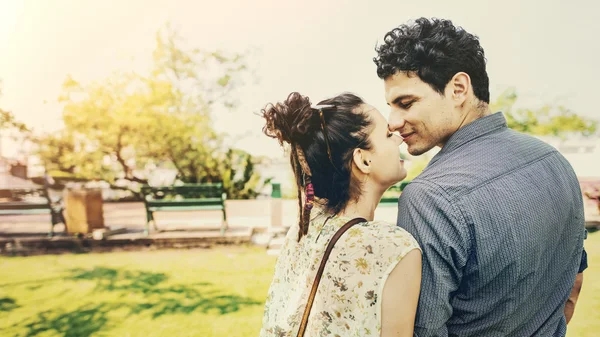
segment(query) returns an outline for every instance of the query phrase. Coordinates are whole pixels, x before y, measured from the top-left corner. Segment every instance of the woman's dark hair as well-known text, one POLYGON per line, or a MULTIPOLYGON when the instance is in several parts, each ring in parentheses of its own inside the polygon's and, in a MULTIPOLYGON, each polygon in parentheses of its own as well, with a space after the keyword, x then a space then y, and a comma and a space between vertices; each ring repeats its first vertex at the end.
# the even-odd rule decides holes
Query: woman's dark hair
POLYGON ((266 121, 263 131, 267 136, 278 139, 281 145, 287 143, 291 145, 290 160, 297 184, 300 213, 300 226, 298 241, 307 232, 310 219, 310 210, 303 207, 302 192, 311 181, 313 185, 315 197, 319 203, 335 214, 343 210, 350 200, 356 199, 361 193, 360 183, 351 179, 353 151, 357 148, 370 149, 371 145, 368 138, 371 121, 366 113, 359 108, 365 102, 359 97, 350 93, 344 93, 335 97, 321 101, 318 105, 329 105, 322 109, 325 131, 324 132, 319 109, 313 109, 309 98, 293 91, 284 102, 267 105, 261 112, 266 121), (308 175, 302 168, 304 157, 310 171, 308 175), (331 158, 328 154, 328 144, 330 149, 331 158))
POLYGON ((376 48, 377 56, 373 59, 377 67, 377 73, 380 78, 385 79, 400 71, 416 74, 420 79, 442 95, 447 84, 456 73, 461 72, 467 73, 471 79, 474 95, 482 102, 489 103, 489 81, 486 69, 486 59, 478 38, 459 27, 454 26, 451 20, 419 18, 412 24, 404 24, 392 30, 385 35, 383 44, 376 48))

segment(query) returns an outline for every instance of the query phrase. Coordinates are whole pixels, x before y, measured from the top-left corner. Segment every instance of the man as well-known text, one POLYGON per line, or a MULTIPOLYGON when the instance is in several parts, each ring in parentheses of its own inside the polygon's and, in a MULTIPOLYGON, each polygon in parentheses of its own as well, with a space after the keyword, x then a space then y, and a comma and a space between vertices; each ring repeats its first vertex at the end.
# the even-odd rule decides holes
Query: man
POLYGON ((489 86, 484 54, 477 38, 446 20, 420 18, 413 23, 403 25, 387 33, 375 59, 378 76, 384 80, 386 99, 391 108, 389 127, 402 135, 411 155, 420 155, 436 146, 442 148, 428 166, 404 191, 399 201, 398 224, 415 236, 423 251, 422 287, 415 327, 416 336, 564 336, 582 281, 582 272, 587 265, 583 244, 585 234, 582 196, 576 175, 564 157, 553 148, 537 139, 508 129, 505 118, 500 112, 493 114, 489 112, 489 86))

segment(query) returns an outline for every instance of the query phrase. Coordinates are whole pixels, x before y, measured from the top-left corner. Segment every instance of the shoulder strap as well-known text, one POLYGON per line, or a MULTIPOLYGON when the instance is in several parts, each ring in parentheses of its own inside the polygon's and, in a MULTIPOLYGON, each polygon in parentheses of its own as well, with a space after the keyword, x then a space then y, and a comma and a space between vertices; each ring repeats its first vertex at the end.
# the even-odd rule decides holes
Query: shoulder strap
POLYGON ((308 320, 310 313, 318 287, 321 278, 324 271, 325 266, 330 254, 335 244, 344 233, 351 227, 359 223, 366 222, 365 218, 354 218, 345 224, 335 233, 330 241, 327 246, 322 259, 314 281, 312 287, 302 319, 298 333, 296 337, 303 337, 306 329, 308 320))

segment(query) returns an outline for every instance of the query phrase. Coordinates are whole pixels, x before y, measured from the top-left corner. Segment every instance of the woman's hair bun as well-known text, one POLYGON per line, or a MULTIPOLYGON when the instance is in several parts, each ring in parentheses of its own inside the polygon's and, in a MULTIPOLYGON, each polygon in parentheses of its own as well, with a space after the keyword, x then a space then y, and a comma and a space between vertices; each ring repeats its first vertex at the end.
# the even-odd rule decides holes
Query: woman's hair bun
POLYGON ((302 95, 297 92, 292 92, 285 101, 274 104, 268 104, 261 112, 266 121, 263 131, 267 136, 278 139, 281 145, 285 142, 291 144, 299 143, 306 139, 309 134, 313 132, 315 123, 318 127, 319 120, 311 107, 311 103, 308 97, 302 95))

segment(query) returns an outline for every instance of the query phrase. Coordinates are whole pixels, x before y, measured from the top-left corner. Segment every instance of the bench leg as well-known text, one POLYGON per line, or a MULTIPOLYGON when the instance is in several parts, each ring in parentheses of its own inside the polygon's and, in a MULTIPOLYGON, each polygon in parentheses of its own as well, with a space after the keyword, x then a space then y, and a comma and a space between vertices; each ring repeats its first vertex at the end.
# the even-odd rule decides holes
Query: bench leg
POLYGON ((153 212, 151 211, 147 211, 147 221, 144 232, 144 236, 148 236, 150 228, 149 229, 150 223, 151 222, 153 222, 153 227, 154 225, 155 230, 157 230, 156 224, 153 217, 153 212))
POLYGON ((48 237, 52 238, 54 235, 54 226, 59 223, 60 223, 64 224, 65 228, 65 232, 66 230, 66 221, 64 215, 64 209, 61 209, 58 211, 51 210, 51 225, 50 230, 48 234, 48 237))
POLYGON ((50 231, 49 232, 47 236, 50 238, 52 238, 54 235, 54 223, 51 223, 50 231))
POLYGON ((223 236, 225 235, 225 231, 228 229, 228 225, 227 220, 225 208, 223 208, 223 218, 221 226, 221 228, 220 232, 221 236, 223 236))
POLYGON ((150 222, 153 224, 154 231, 157 232, 159 231, 157 226, 155 220, 151 220, 151 221, 147 222, 144 231, 144 236, 148 236, 150 231, 150 222))
POLYGON ((52 238, 54 235, 54 227, 56 223, 57 217, 57 215, 51 209, 51 218, 50 229, 47 236, 50 238, 52 238))

